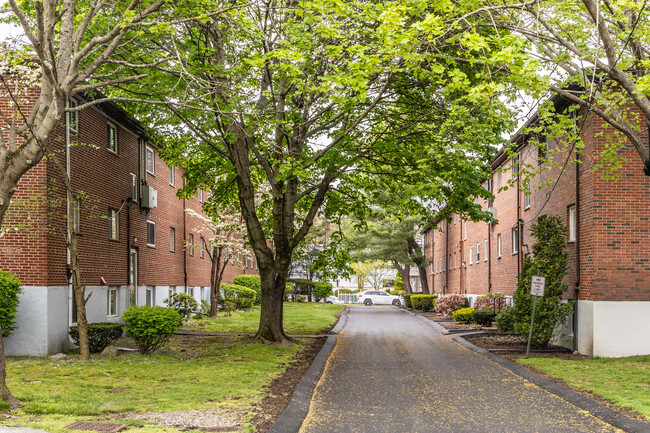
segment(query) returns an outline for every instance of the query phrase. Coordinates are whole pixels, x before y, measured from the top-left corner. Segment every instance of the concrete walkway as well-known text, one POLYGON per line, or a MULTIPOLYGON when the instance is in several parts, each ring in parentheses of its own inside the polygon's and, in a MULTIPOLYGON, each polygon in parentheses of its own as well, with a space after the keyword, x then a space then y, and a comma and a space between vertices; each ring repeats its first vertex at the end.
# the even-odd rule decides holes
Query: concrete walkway
POLYGON ((345 326, 324 368, 324 373, 318 382, 306 417, 300 429, 302 433, 362 432, 382 433, 407 432, 585 432, 618 432, 623 431, 519 376, 504 367, 440 334, 427 322, 398 308, 352 306, 345 326))

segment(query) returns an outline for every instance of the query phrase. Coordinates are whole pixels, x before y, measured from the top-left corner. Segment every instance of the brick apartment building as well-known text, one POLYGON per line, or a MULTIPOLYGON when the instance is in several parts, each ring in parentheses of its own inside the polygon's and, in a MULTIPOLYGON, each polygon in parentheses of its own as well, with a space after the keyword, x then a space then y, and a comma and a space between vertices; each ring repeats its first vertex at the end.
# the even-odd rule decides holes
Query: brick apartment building
MULTIPOLYGON (((211 259, 202 251, 199 233, 200 222, 183 211, 188 208, 201 212, 202 202, 208 194, 199 190, 195 198, 179 200, 175 193, 183 185, 182 171, 166 165, 158 155, 155 144, 149 141, 141 125, 113 103, 105 103, 82 110, 69 118, 69 129, 62 120, 49 146, 57 149, 64 164, 69 153, 69 171, 73 186, 87 194, 79 206, 74 226, 77 231, 83 282, 91 296, 87 304, 88 322, 120 321, 121 313, 131 305, 160 305, 172 293, 187 292, 199 300, 209 300, 211 259)), ((53 164, 43 160, 22 178, 13 199, 19 202, 36 197, 36 204, 29 207, 30 228, 11 232, 0 239, 0 268, 17 274, 23 285, 17 317, 18 329, 5 342, 6 353, 12 355, 44 355, 72 348, 67 329, 75 322, 71 287, 68 283, 65 239, 67 228, 65 193, 59 172, 53 164)), ((255 260, 249 260, 243 270, 228 266, 223 282, 229 282, 240 273, 257 273, 255 260)), ((24 220, 26 214, 5 218, 6 227, 24 220)))
MULTIPOLYGON (((569 262, 566 280, 569 284, 567 299, 577 300, 574 317, 567 324, 569 339, 562 343, 587 355, 617 357, 650 353, 650 257, 650 177, 645 176, 643 164, 631 144, 621 151, 627 161, 618 180, 607 180, 602 177, 602 169, 594 169, 612 128, 607 128, 599 117, 589 114, 576 121, 585 148, 577 154, 573 148, 554 156, 559 166, 538 174, 530 182, 530 194, 526 194, 518 171, 521 164, 543 165, 543 151, 536 145, 529 145, 527 136, 516 134, 511 141, 519 154, 510 159, 505 151, 498 152, 492 163, 492 177, 484 185, 494 193, 494 201, 480 200, 483 209, 494 211, 498 224, 466 221, 454 214, 449 222, 442 220, 424 230, 430 288, 437 294, 455 293, 466 294, 470 297, 495 292, 514 295, 523 257, 532 250, 531 224, 541 215, 550 214, 561 216, 568 228, 567 243, 569 262), (511 179, 515 185, 507 187, 511 179)), ((558 149, 558 142, 550 142, 548 152, 558 149)), ((561 98, 553 98, 556 107, 564 103, 561 98)))

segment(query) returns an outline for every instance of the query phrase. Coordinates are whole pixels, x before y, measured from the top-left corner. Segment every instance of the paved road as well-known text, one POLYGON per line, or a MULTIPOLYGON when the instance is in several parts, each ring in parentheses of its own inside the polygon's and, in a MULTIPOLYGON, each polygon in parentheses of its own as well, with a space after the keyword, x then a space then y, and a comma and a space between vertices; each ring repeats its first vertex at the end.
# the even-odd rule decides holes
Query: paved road
POLYGON ((619 430, 472 351, 435 331, 430 325, 398 308, 353 306, 315 391, 308 414, 301 428, 300 433, 367 432, 378 433, 461 432, 619 432, 619 430))

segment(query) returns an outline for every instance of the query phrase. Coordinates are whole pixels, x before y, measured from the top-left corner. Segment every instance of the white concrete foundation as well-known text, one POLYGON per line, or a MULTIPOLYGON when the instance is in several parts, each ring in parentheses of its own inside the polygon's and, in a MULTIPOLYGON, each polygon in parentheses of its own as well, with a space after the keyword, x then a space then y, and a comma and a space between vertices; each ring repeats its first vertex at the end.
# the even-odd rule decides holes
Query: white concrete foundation
POLYGON ((596 357, 621 357, 650 354, 650 302, 578 301, 577 309, 578 319, 578 351, 583 354, 596 357))

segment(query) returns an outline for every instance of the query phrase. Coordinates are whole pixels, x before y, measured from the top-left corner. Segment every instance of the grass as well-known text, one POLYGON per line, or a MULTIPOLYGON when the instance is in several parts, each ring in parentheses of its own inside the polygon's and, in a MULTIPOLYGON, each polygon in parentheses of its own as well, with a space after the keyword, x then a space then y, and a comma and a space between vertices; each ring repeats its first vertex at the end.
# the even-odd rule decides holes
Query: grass
POLYGON ((581 360, 568 360, 549 358, 519 358, 518 362, 532 366, 565 381, 571 386, 596 393, 613 402, 619 407, 630 408, 650 420, 650 356, 638 356, 623 358, 597 358, 581 360))
MULTIPOLYGON (((338 304, 290 302, 284 304, 283 320, 285 332, 291 335, 309 335, 316 334, 334 323, 336 314, 344 310, 345 305, 338 304)), ((211 332, 220 332, 231 333, 235 332, 246 333, 253 333, 257 331, 259 323, 260 307, 255 307, 247 311, 238 311, 229 316, 221 314, 213 318, 206 318, 190 322, 190 328, 211 332)))
MULTIPOLYGON (((23 407, 5 421, 0 414, 1 425, 40 428, 53 433, 68 431, 62 428, 76 421, 101 418, 113 413, 154 411, 161 412, 193 409, 214 408, 234 414, 235 419, 244 419, 241 431, 254 431, 249 422, 252 416, 252 406, 260 401, 265 394, 264 388, 275 378, 282 374, 298 353, 310 344, 311 340, 299 339, 297 344, 285 345, 251 344, 248 337, 200 337, 174 336, 166 346, 155 354, 144 356, 135 352, 123 354, 116 358, 109 358, 93 355, 89 361, 81 362, 77 354, 71 354, 67 360, 53 361, 46 358, 9 357, 7 361, 8 385, 23 407)), ((304 304, 297 308, 287 306, 288 317, 284 322, 293 323, 293 329, 315 333, 333 323, 335 314, 342 309, 316 304, 304 304)), ((220 325, 229 332, 249 332, 252 311, 218 318, 220 325)), ((141 433, 177 432, 177 429, 151 425, 143 427, 141 433)))

